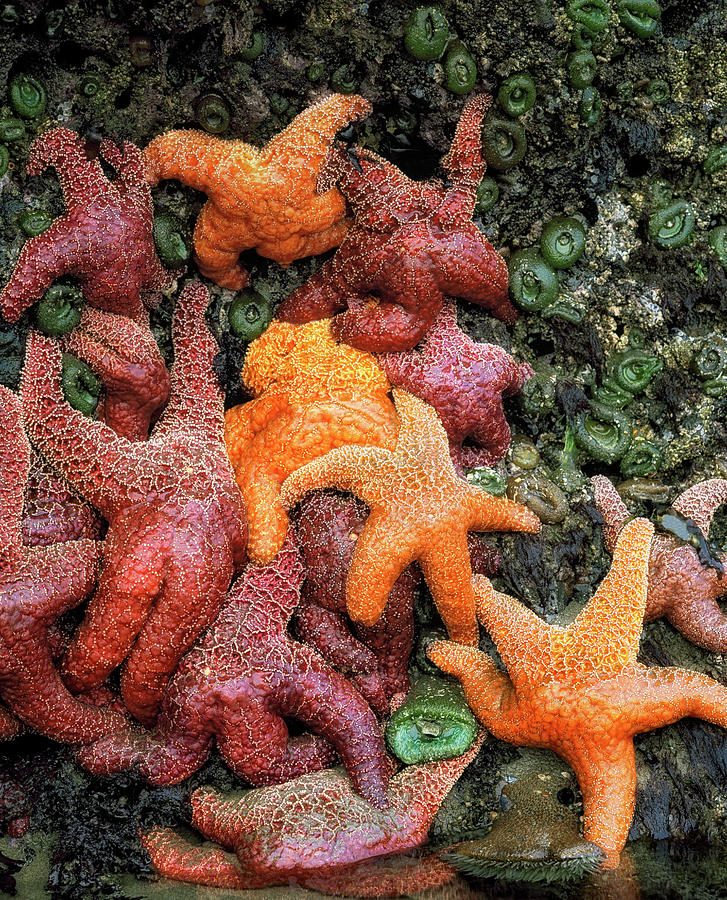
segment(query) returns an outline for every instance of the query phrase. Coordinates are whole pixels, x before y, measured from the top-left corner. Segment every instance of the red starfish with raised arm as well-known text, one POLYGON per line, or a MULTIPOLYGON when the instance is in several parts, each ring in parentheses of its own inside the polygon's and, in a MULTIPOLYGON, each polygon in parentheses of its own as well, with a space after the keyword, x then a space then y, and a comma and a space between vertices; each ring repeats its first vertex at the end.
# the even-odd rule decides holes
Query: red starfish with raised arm
POLYGON ((41 134, 32 144, 26 169, 28 175, 39 175, 50 165, 55 168, 63 190, 66 213, 52 223, 48 229, 26 242, 11 278, 0 295, 0 306, 6 319, 13 322, 61 276, 72 275, 79 279, 86 302, 98 308, 139 319, 145 307, 158 304, 158 291, 171 285, 176 275, 163 267, 158 258, 152 234, 153 212, 150 190, 146 183, 143 158, 137 147, 127 142, 101 141, 99 153, 117 172, 113 182, 107 178, 98 160, 87 158, 83 141, 76 133, 66 128, 58 127, 41 134))
POLYGON ((389 768, 381 729, 370 707, 350 682, 329 667, 315 651, 290 639, 285 629, 298 602, 304 570, 292 531, 273 561, 265 566, 249 566, 230 591, 224 607, 198 644, 184 657, 165 694, 156 730, 146 733, 137 728, 100 741, 80 752, 79 760, 96 774, 111 774, 137 765, 142 776, 155 784, 174 784, 190 776, 205 762, 215 738, 221 754, 236 774, 257 785, 275 784, 330 765, 338 750, 357 790, 375 805, 385 807, 389 768), (283 716, 298 719, 318 733, 290 738, 283 716))
POLYGON ((123 698, 130 711, 146 725, 154 721, 166 682, 182 655, 219 611, 234 573, 244 563, 247 534, 242 500, 223 444, 223 397, 211 363, 217 347, 203 320, 210 295, 200 283, 190 283, 179 297, 173 323, 174 361, 170 401, 148 441, 133 442, 121 437, 102 422, 90 420, 64 402, 59 385, 61 354, 53 342, 31 331, 21 388, 26 426, 35 445, 109 521, 100 585, 62 663, 64 679, 73 690, 86 690, 102 683, 110 672, 126 659, 121 680, 123 698))
POLYGON ((321 175, 322 186, 338 185, 353 210, 354 221, 335 256, 282 303, 276 315, 284 321, 299 323, 332 316, 344 309, 335 322, 336 336, 353 346, 373 353, 412 349, 432 325, 447 295, 475 302, 510 324, 518 315, 508 298, 508 271, 505 263, 472 221, 477 187, 486 169, 481 147, 480 126, 492 98, 482 94, 470 98, 463 111, 449 152, 442 162, 449 182, 413 182, 393 164, 367 150, 334 145, 321 175))
MULTIPOLYGON (((0 385, 0 420, 2 431, 0 446, 0 626, 0 696, 15 716, 44 735, 64 743, 91 741, 123 726, 124 716, 82 702, 71 695, 54 666, 47 631, 57 618, 83 601, 92 590, 96 580, 101 548, 98 542, 86 539, 70 541, 45 547, 28 548, 23 545, 21 531, 23 491, 30 465, 31 451, 22 427, 21 401, 11 392, 0 385)), ((8 737, 17 731, 17 725, 3 709, 0 715, 0 736, 8 737)))

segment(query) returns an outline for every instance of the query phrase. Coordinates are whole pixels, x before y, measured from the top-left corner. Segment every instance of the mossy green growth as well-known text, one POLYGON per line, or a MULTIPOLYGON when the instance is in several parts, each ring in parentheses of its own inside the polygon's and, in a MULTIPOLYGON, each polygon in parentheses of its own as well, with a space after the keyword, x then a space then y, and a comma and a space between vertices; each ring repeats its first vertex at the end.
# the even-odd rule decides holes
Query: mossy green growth
POLYGON ((569 267, 579 260, 585 250, 585 230, 580 221, 572 217, 557 217, 552 219, 545 225, 541 238, 541 252, 546 261, 555 269, 564 269, 569 267))
POLYGON ((166 210, 161 210, 155 214, 153 225, 153 237, 158 255, 162 263, 168 268, 175 269, 182 267, 187 263, 190 257, 190 246, 187 227, 183 221, 176 215, 166 210))
POLYGON ((582 92, 579 111, 581 119, 586 126, 594 126, 599 120, 601 115, 602 103, 600 93, 597 89, 592 86, 587 86, 582 92))
POLYGON ((46 90, 39 80, 29 75, 22 73, 18 73, 12 79, 9 86, 9 98, 12 108, 19 116, 29 119, 39 118, 45 112, 47 101, 46 90))
POLYGON ((228 311, 228 320, 232 333, 246 341, 251 341, 260 336, 271 322, 273 315, 272 305, 267 298, 257 291, 249 289, 242 292, 232 303, 228 311))
POLYGON ((24 233, 30 237, 34 237, 45 231, 51 224, 53 220, 49 212, 45 209, 31 208, 24 211, 19 218, 19 224, 24 233))
POLYGON ((515 117, 522 116, 533 107, 536 97, 536 89, 532 77, 526 72, 518 72, 506 78, 500 86, 497 97, 499 103, 507 115, 515 117))
POLYGON ((37 328, 48 336, 57 337, 68 333, 79 324, 81 318, 83 302, 82 292, 79 288, 63 284, 54 284, 46 290, 43 296, 34 307, 34 317, 37 328))
POLYGON ((424 6, 414 9, 404 25, 404 43, 407 50, 414 59, 427 61, 439 59, 443 55, 449 39, 449 26, 447 20, 441 10, 435 6, 424 6))
POLYGON ((494 469, 488 466, 479 466, 469 471, 466 477, 468 482, 480 488, 486 492, 494 496, 504 496, 507 486, 504 476, 494 469))
POLYGON ((581 25, 593 34, 598 34, 607 28, 609 21, 610 8, 606 0, 569 0, 566 4, 566 14, 575 22, 581 25))
POLYGON ((468 94, 474 87, 477 77, 477 67, 474 59, 464 44, 459 41, 455 41, 450 44, 444 63, 445 85, 450 92, 460 95, 468 94))
POLYGON ((638 37, 645 38, 652 36, 658 27, 661 16, 661 8, 657 0, 619 0, 617 7, 617 12, 619 20, 624 27, 638 37))
POLYGON ((102 385, 100 380, 88 365, 73 355, 64 352, 62 359, 61 385, 65 399, 72 407, 88 417, 92 417, 96 410, 102 391, 102 385))
POLYGON ((8 170, 9 167, 10 157, 9 149, 4 145, 0 144, 0 177, 4 176, 8 170))
POLYGON ((657 474, 662 462, 662 453, 658 446, 652 442, 642 438, 636 438, 622 458, 620 464, 621 474, 625 477, 638 477, 657 474))
POLYGON ((684 200, 675 200, 667 206, 654 212, 649 219, 648 226, 648 231, 650 239, 654 244, 664 249, 673 249, 681 247, 688 243, 693 233, 695 224, 695 215, 689 203, 684 200))
POLYGON ((499 199, 499 187, 496 181, 490 176, 485 175, 476 189, 476 193, 475 212, 481 214, 486 213, 495 206, 499 199))
POLYGON ((727 144, 710 148, 702 165, 703 170, 705 174, 710 175, 724 168, 727 164, 727 144))
POLYGON ((591 458, 599 462, 611 464, 619 461, 631 445, 633 430, 633 421, 628 415, 597 401, 591 400, 588 409, 583 411, 572 423, 576 443, 579 449, 591 458))
POLYGON ((710 246, 723 266, 727 268, 727 226, 722 225, 711 229, 708 236, 708 241, 710 246))
POLYGON ((11 142, 21 140, 26 134, 24 122, 19 118, 11 117, 0 118, 0 141, 5 142, 11 142))
POLYGON ((390 718, 385 731, 387 745, 390 751, 405 764, 409 765, 453 758, 461 755, 471 747, 476 737, 478 729, 476 719, 467 705, 461 685, 453 680, 424 675, 418 679, 402 705, 390 718))
POLYGON ((567 67, 569 82, 575 88, 581 89, 586 87, 591 84, 595 77, 597 69, 596 59, 592 52, 584 49, 585 50, 578 50, 570 54, 567 61, 567 67))
POLYGON ((255 60, 263 53, 266 42, 264 32, 255 29, 250 35, 248 42, 239 52, 240 57, 244 60, 249 62, 255 60))
POLYGON ((513 254, 508 263, 510 279, 510 292, 514 303, 520 308, 531 312, 541 310, 554 302, 558 295, 559 287, 556 273, 536 249, 532 248, 519 251, 513 254))
POLYGON ((669 83, 663 79, 659 78, 652 78, 647 87, 647 96, 656 104, 660 104, 665 102, 670 99, 671 93, 671 89, 669 83))
POLYGON ((485 122, 482 129, 483 151, 488 167, 496 171, 506 171, 512 168, 522 161, 527 150, 527 141, 524 129, 520 123, 516 121, 498 117, 490 117, 485 122))

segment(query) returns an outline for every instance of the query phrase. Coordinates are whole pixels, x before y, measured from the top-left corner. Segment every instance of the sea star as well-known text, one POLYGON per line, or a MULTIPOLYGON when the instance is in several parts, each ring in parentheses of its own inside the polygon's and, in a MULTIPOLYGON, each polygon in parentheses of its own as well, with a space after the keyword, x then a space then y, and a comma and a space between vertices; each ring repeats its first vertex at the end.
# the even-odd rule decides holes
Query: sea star
MULTIPOLYGON (((331 665, 348 674, 378 714, 388 711, 388 701, 395 694, 409 691, 408 665, 414 638, 413 606, 416 586, 421 578, 416 566, 408 566, 394 584, 381 617, 373 626, 354 626, 353 630, 346 614, 346 580, 357 541, 369 512, 358 498, 344 497, 332 491, 314 491, 302 499, 295 520, 306 569, 306 576, 300 603, 293 617, 294 629, 299 638, 315 647, 331 665)), ((479 535, 468 534, 467 539, 473 571, 487 575, 496 573, 500 560, 499 554, 486 545, 479 535)))
POLYGON ((336 341, 331 334, 329 321, 319 321, 303 326, 275 322, 250 346, 242 373, 243 383, 257 398, 227 411, 225 425, 225 442, 247 510, 250 532, 248 552, 252 561, 259 563, 269 562, 281 546, 288 526, 288 514, 280 501, 280 487, 288 475, 333 448, 348 444, 393 446, 398 426, 396 413, 388 394, 390 384, 373 357, 336 341))
POLYGON ((478 637, 467 538, 468 531, 520 530, 532 533, 541 530, 538 518, 525 507, 504 498, 495 497, 470 484, 456 474, 449 453, 447 435, 435 411, 422 400, 397 388, 393 391, 400 427, 394 448, 343 446, 293 472, 281 486, 281 501, 289 508, 311 489, 331 486, 357 494, 370 508, 370 514, 357 541, 347 580, 347 608, 351 619, 368 627, 379 620, 393 585, 408 564, 417 559, 451 639, 477 645, 478 637))
POLYGON ((480 124, 492 98, 481 93, 468 101, 462 113, 449 153, 442 161, 449 178, 446 186, 437 181, 413 182, 392 164, 369 151, 334 146, 321 176, 322 187, 337 184, 353 209, 354 222, 335 256, 282 303, 277 312, 281 320, 298 323, 331 316, 349 307, 337 320, 335 327, 338 337, 356 347, 373 352, 399 351, 413 348, 432 325, 448 294, 478 303, 509 324, 518 316, 508 299, 508 272, 504 261, 472 221, 477 186, 486 170, 480 143, 480 124), (374 305, 364 302, 371 293, 378 299, 374 305))
POLYGON ((605 850, 605 867, 615 867, 625 843, 634 810, 636 779, 633 736, 693 716, 727 727, 727 689, 707 676, 677 668, 647 668, 636 661, 646 601, 649 560, 653 526, 642 518, 627 523, 617 540, 611 570, 581 614, 566 628, 547 624, 515 599, 495 591, 486 578, 474 577, 478 616, 493 638, 508 672, 499 671, 490 657, 476 649, 445 641, 432 643, 426 652, 439 667, 461 679, 470 708, 493 735, 512 744, 550 748, 571 764, 583 794, 585 837, 605 850))
MULTIPOLYGON (((710 651, 721 653, 727 652, 727 619, 716 600, 727 592, 727 577, 715 567, 703 564, 695 547, 662 533, 657 533, 652 544, 649 568, 649 581, 644 621, 665 617, 690 641, 710 651)), ((711 479, 693 486, 676 498, 672 505, 673 510, 694 522, 706 538, 715 511, 727 500, 727 479, 711 479)), ((607 549, 612 553, 621 529, 630 518, 628 510, 612 483, 602 475, 591 479, 595 504, 605 520, 604 535, 607 549)), ((722 566, 727 565, 727 554, 719 556, 722 566)))
POLYGON ((119 436, 104 423, 87 419, 64 402, 58 385, 62 355, 53 342, 31 331, 21 387, 26 425, 33 441, 74 487, 102 513, 109 523, 99 587, 62 663, 64 678, 73 690, 84 690, 102 683, 109 673, 126 659, 121 681, 123 697, 129 710, 145 724, 153 723, 166 681, 182 655, 219 611, 235 570, 244 563, 246 532, 243 507, 224 448, 222 395, 211 364, 217 347, 204 323, 209 294, 200 283, 190 283, 181 294, 176 307, 172 331, 175 352, 170 401, 148 441, 132 442, 119 436))
POLYGON ((251 249, 284 265, 306 256, 319 254, 339 245, 347 230, 345 202, 338 190, 331 189, 319 194, 316 189, 318 172, 336 133, 350 123, 367 115, 372 107, 361 96, 334 94, 307 108, 261 150, 238 140, 227 140, 199 131, 190 130, 172 131, 155 138, 144 151, 150 183, 173 178, 206 194, 209 198, 198 218, 194 234, 195 257, 201 273, 223 287, 240 291, 246 284, 249 276, 238 260, 241 251, 251 249))
POLYGON ((401 387, 425 400, 435 408, 448 434, 453 462, 460 473, 466 467, 489 466, 503 458, 510 444, 510 430, 503 411, 502 398, 519 392, 527 379, 533 375, 533 368, 527 363, 519 364, 503 349, 496 345, 475 343, 457 327, 457 310, 455 301, 447 300, 432 327, 427 333, 420 348, 399 353, 380 354, 377 358, 392 384, 401 387), (474 445, 463 447, 465 438, 470 438, 474 445))
POLYGON ((482 735, 470 749, 457 759, 406 767, 392 778, 388 789, 389 808, 380 812, 356 794, 343 770, 333 770, 307 775, 280 786, 254 789, 238 797, 224 798, 210 789, 201 788, 192 793, 192 823, 207 838, 235 851, 236 856, 215 847, 190 845, 170 829, 154 829, 141 837, 156 869, 165 876, 194 883, 235 888, 248 888, 294 883, 336 890, 338 876, 350 883, 351 866, 362 861, 406 851, 425 844, 432 819, 446 795, 481 747, 482 735))
POLYGON ((111 314, 87 306, 83 312, 79 325, 63 339, 64 348, 86 362, 100 379, 104 389, 104 396, 98 412, 100 417, 118 434, 131 440, 144 440, 148 437, 150 425, 158 418, 169 397, 170 389, 170 375, 146 320, 138 322, 125 316, 111 314))
POLYGON ((48 546, 52 544, 83 538, 96 539, 102 536, 103 522, 98 513, 72 490, 70 486, 37 452, 33 452, 25 486, 21 528, 23 543, 29 546, 48 546))
POLYGON ((376 806, 385 806, 389 768, 382 735, 375 715, 351 683, 329 667, 316 652, 290 639, 285 630, 299 598, 304 572, 297 545, 291 534, 273 562, 263 567, 248 566, 231 591, 223 609, 197 645, 183 659, 166 692, 154 733, 134 729, 82 749, 79 760, 96 774, 111 774, 137 765, 142 776, 154 784, 175 784, 190 776, 203 764, 216 737, 221 754, 236 774, 255 784, 275 784, 330 765, 335 757, 334 747, 339 752, 357 790, 376 806), (307 734, 290 740, 283 715, 298 719, 324 737, 307 734))
POLYGON ((56 169, 62 188, 67 212, 46 230, 26 243, 10 280, 0 296, 0 304, 4 317, 12 322, 59 277, 71 274, 79 279, 86 302, 92 306, 139 319, 146 306, 157 305, 158 291, 170 286, 177 274, 163 268, 157 256, 152 234, 153 210, 150 191, 145 182, 142 153, 130 142, 101 141, 99 153, 116 171, 117 179, 109 181, 98 160, 87 160, 83 142, 76 133, 65 128, 54 128, 39 136, 30 147, 27 175, 37 175, 50 165, 56 169))
MULTIPOLYGON (((0 696, 13 714, 45 736, 64 742, 91 741, 124 725, 123 717, 112 711, 92 706, 73 698, 53 664, 47 631, 57 618, 83 601, 92 590, 96 580, 101 553, 100 543, 86 539, 70 541, 46 547, 24 547, 21 533, 21 520, 24 486, 30 466, 31 450, 22 427, 22 411, 19 398, 0 385, 0 421, 2 428, 0 447, 0 465, 3 475, 0 485, 0 696)), ((17 724, 3 708, 0 715, 0 737, 6 738, 17 732, 17 724)))

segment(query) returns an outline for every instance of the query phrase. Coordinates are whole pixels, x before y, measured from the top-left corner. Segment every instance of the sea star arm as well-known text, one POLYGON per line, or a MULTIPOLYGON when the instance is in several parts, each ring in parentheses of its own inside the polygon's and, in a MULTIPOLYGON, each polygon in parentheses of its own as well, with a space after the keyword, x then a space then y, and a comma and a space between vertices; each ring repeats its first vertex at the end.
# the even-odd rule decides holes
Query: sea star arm
POLYGON ((43 547, 26 549, 26 564, 32 572, 35 585, 28 610, 31 615, 49 625, 56 619, 76 606, 89 595, 96 581, 102 552, 102 543, 93 540, 81 539, 43 547))
POLYGON ((98 161, 88 159, 83 141, 78 134, 70 129, 59 127, 43 133, 31 145, 26 171, 28 175, 39 175, 48 167, 54 168, 61 185, 66 209, 70 213, 108 192, 111 186, 98 161))
POLYGON ((475 601, 472 585, 472 574, 466 532, 462 531, 458 533, 452 533, 433 543, 426 553, 418 558, 425 579, 432 593, 438 611, 452 640, 464 644, 478 645, 479 631, 475 609, 475 601))
POLYGON ((331 317, 346 306, 346 285, 337 278, 337 272, 332 260, 328 260, 302 285, 290 294, 279 306, 276 315, 279 320, 295 324, 302 324, 314 320, 331 317))
POLYGON ((373 480, 367 474, 367 470, 373 471, 379 466, 383 466, 391 459, 391 452, 381 448, 348 445, 344 447, 335 448, 323 456, 299 468, 286 478, 281 487, 281 501, 286 508, 290 508, 309 491, 318 488, 333 487, 354 493, 371 506, 371 501, 378 498, 369 494, 375 489, 368 483, 373 480))
POLYGON ((239 255, 242 251, 256 246, 258 238, 254 228, 244 219, 235 220, 234 228, 230 227, 230 217, 220 212, 212 203, 207 203, 203 208, 197 220, 193 237, 195 261, 202 275, 214 281, 220 286, 232 290, 241 290, 247 285, 249 278, 247 271, 240 264, 239 255))
POLYGON ((67 215, 56 220, 42 233, 28 240, 23 247, 11 278, 0 295, 0 304, 4 318, 14 323, 31 303, 42 296, 56 279, 67 274, 78 274, 78 261, 87 255, 89 240, 67 215))
POLYGON ((630 517, 629 511, 611 481, 603 475, 592 477, 591 482, 595 503, 598 510, 604 518, 603 530, 606 547, 609 553, 613 554, 617 538, 623 527, 630 517))
POLYGON ((213 357, 219 350, 205 322, 205 312, 210 299, 208 290, 199 282, 192 282, 186 286, 178 298, 172 328, 172 335, 175 352, 175 360, 171 375, 171 397, 152 435, 152 440, 163 441, 167 435, 182 428, 189 428, 195 433, 217 440, 222 437, 224 426, 224 413, 222 395, 213 367, 213 357))
MULTIPOLYGON (((667 608, 665 615, 678 631, 690 642, 716 653, 727 653, 727 618, 716 600, 711 596, 702 596, 695 593, 681 597, 667 608)), ((727 582, 722 590, 727 592, 727 582)))
POLYGON ((0 572, 12 570, 20 563, 23 551, 21 528, 21 520, 23 507, 24 487, 29 474, 31 449, 22 427, 22 407, 20 399, 7 388, 0 385, 0 421, 3 431, 0 446, 0 466, 2 473, 0 480, 0 572))
POLYGON ((106 424, 118 434, 131 440, 146 440, 150 425, 167 402, 170 391, 170 376, 155 340, 148 327, 125 316, 116 315, 86 306, 79 326, 64 339, 64 347, 86 362, 98 375, 104 387, 104 417, 106 424))
POLYGON ((232 174, 226 170, 234 167, 234 160, 239 161, 242 170, 248 170, 256 164, 258 153, 252 148, 239 142, 227 141, 199 130, 174 130, 156 137, 143 151, 147 181, 153 185, 164 179, 175 179, 211 197, 225 190, 225 178, 232 174))
POLYGON ((672 505, 675 510, 684 516, 693 520, 707 537, 712 519, 716 509, 727 501, 727 479, 711 479, 692 486, 675 499, 672 505))
POLYGON ((250 881, 239 873, 239 867, 236 856, 221 849, 205 845, 192 845, 170 828, 162 829, 157 828, 140 834, 141 842, 148 853, 155 869, 162 875, 170 879, 208 886, 241 889, 251 886, 250 881))
POLYGON ((569 640, 564 652, 563 662, 567 666, 569 656, 578 667, 593 666, 602 674, 617 673, 636 659, 646 605, 650 553, 654 527, 646 519, 634 519, 623 528, 617 541, 610 570, 591 600, 569 628, 569 640))
POLYGON ((456 190, 472 192, 472 209, 474 209, 474 193, 486 171, 486 165, 483 157, 481 139, 481 128, 483 116, 492 103, 492 97, 487 94, 477 94, 468 100, 458 122, 449 152, 442 160, 442 164, 456 190))
POLYGON ((519 531, 533 534, 537 534, 541 531, 542 525, 537 515, 525 506, 509 499, 501 497, 495 497, 461 479, 462 487, 468 492, 468 508, 471 519, 468 525, 470 531, 519 531))
POLYGON ((100 143, 99 152, 103 159, 116 170, 118 177, 115 185, 124 192, 134 194, 147 205, 151 206, 151 202, 148 189, 145 185, 146 169, 142 152, 133 144, 127 141, 114 142, 113 140, 105 139, 100 143))
POLYGON ((69 406, 63 398, 59 385, 61 373, 61 353, 51 340, 31 330, 26 347, 26 360, 21 379, 21 395, 25 426, 34 443, 43 453, 88 500, 103 513, 107 513, 111 504, 127 494, 123 476, 134 445, 117 435, 102 422, 91 420, 69 406))
POLYGON ((435 664, 445 672, 456 677, 462 684, 467 702, 482 723, 491 730, 508 715, 510 710, 516 702, 513 684, 506 672, 499 670, 491 658, 476 648, 448 641, 434 641, 427 648, 427 655, 435 664))

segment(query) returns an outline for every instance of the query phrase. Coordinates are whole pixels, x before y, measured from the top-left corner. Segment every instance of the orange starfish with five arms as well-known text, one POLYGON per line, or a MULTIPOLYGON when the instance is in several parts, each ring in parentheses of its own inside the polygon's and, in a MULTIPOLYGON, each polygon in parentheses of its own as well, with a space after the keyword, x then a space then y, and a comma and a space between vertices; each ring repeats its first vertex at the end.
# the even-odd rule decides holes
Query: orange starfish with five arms
POLYGON ((513 744, 553 749, 573 767, 583 794, 585 837, 605 850, 604 868, 615 867, 626 841, 634 810, 636 777, 633 736, 693 716, 727 727, 727 689, 707 676, 677 668, 650 668, 636 662, 645 606, 653 526, 646 519, 635 519, 625 526, 618 539, 610 571, 582 613, 566 628, 547 624, 517 600, 494 590, 486 577, 474 577, 478 616, 493 638, 508 672, 499 671, 490 657, 476 649, 444 641, 434 642, 428 649, 429 657, 444 671, 460 678, 468 702, 479 719, 497 737, 513 744))
POLYGON ((207 194, 208 199, 195 225, 194 242, 196 261, 202 274, 226 289, 241 290, 249 279, 238 258, 241 251, 251 249, 284 265, 306 256, 320 254, 340 244, 347 230, 345 200, 336 188, 316 193, 317 175, 338 130, 370 113, 370 103, 358 95, 335 94, 307 108, 261 150, 238 140, 225 140, 197 130, 175 130, 156 137, 144 151, 148 180, 153 184, 170 177, 207 194))
POLYGON ((346 444, 393 446, 398 428, 397 414, 388 396, 389 382, 372 355, 337 342, 331 332, 331 319, 296 326, 275 320, 262 336, 250 345, 242 373, 242 382, 257 398, 227 411, 225 423, 225 442, 246 507, 249 526, 248 555, 257 564, 267 564, 282 546, 288 526, 288 516, 280 500, 280 486, 291 473, 334 448, 346 444))
POLYGON ((412 561, 418 561, 451 639, 476 646, 478 635, 467 535, 469 531, 540 531, 540 520, 527 508, 510 500, 495 497, 459 478, 452 464, 446 432, 433 408, 417 397, 396 388, 393 392, 400 425, 394 448, 342 446, 292 473, 281 486, 281 501, 290 507, 309 490, 331 486, 357 494, 370 508, 370 514, 357 541, 347 580, 347 610, 354 621, 370 627, 379 619, 395 581, 412 561))

